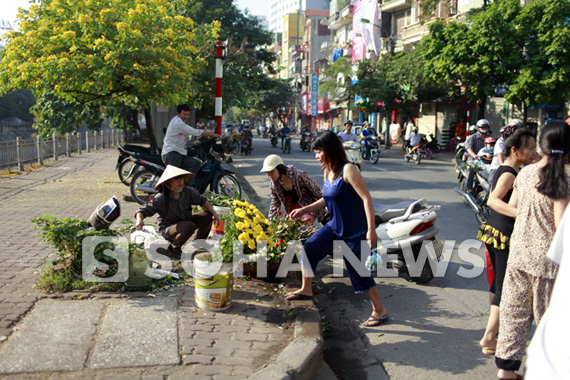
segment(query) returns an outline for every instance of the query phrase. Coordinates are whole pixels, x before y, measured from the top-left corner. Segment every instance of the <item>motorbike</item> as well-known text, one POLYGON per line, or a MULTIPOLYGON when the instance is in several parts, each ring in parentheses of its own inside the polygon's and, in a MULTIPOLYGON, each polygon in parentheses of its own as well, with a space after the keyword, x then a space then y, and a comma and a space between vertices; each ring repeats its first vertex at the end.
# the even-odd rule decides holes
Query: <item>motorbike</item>
POLYGON ((288 135, 284 135, 283 139, 282 148, 283 152, 286 153, 291 153, 291 136, 287 134, 288 135))
POLYGON ((364 144, 361 148, 361 155, 363 160, 368 160, 372 164, 376 164, 379 158, 380 152, 379 144, 377 140, 373 138, 363 138, 364 144))
POLYGON ((458 180, 461 184, 460 187, 454 189, 473 210, 475 214, 477 221, 482 224, 487 222, 489 215, 489 206, 488 208, 487 203, 489 192, 489 181, 488 183, 489 169, 490 165, 482 162, 484 161, 480 160, 468 160, 458 175, 458 180), (475 171, 475 176, 473 182, 473 192, 469 191, 466 186, 468 171, 475 171))
POLYGON ((440 209, 440 205, 430 205, 423 199, 405 201, 392 205, 374 204, 376 232, 381 249, 389 254, 397 253, 397 258, 387 262, 387 267, 397 269, 399 274, 417 283, 427 283, 435 277, 428 259, 424 262, 422 269, 414 273, 412 263, 406 261, 404 251, 411 248, 413 254, 414 262, 418 259, 424 241, 431 241, 438 261, 442 259, 443 243, 435 237, 440 231, 435 225, 437 215, 436 211, 440 209))
POLYGON ((136 168, 133 161, 129 159, 131 155, 136 154, 142 154, 146 155, 151 156, 151 151, 149 147, 145 147, 136 145, 130 145, 127 144, 118 146, 119 155, 115 169, 118 173, 119 178, 122 183, 128 186, 130 184, 131 178, 134 174, 138 168, 136 168))
POLYGON ((406 152, 408 147, 410 144, 410 140, 408 139, 404 139, 402 145, 402 150, 406 152))
POLYGON ((433 133, 431 133, 429 134, 430 140, 426 143, 426 147, 430 149, 432 152, 436 153, 440 153, 442 149, 442 148, 438 141, 435 137, 433 133))
POLYGON ((362 171, 362 158, 359 144, 353 141, 347 141, 342 144, 347 156, 348 160, 356 165, 359 171, 362 171))
MULTIPOLYGON (((223 165, 220 159, 225 159, 223 146, 215 141, 213 137, 206 138, 201 138, 199 146, 206 155, 207 159, 202 164, 191 184, 195 188, 202 194, 209 186, 211 192, 233 198, 236 192, 240 198, 243 191, 233 171, 223 165)), ((164 166, 141 159, 137 161, 137 165, 141 165, 144 169, 136 173, 131 182, 130 186, 132 198, 139 204, 143 204, 152 198, 157 192, 154 188, 165 168, 164 166)), ((130 158, 137 160, 136 156, 130 158)))
POLYGON ((276 134, 274 133, 270 135, 270 143, 272 147, 276 147, 278 143, 278 138, 276 134))
POLYGON ((302 133, 300 141, 300 146, 302 151, 306 151, 310 152, 311 148, 312 138, 312 133, 308 131, 306 131, 302 133))
POLYGON ((455 149, 455 169, 457 174, 459 174, 464 166, 465 163, 467 159, 467 152, 465 148, 465 142, 461 142, 461 137, 457 137, 456 140, 458 142, 455 149))
POLYGON ((404 157, 404 158, 406 162, 410 162, 410 160, 415 161, 418 166, 421 162, 421 159, 426 157, 424 149, 421 143, 420 145, 413 147, 404 157))

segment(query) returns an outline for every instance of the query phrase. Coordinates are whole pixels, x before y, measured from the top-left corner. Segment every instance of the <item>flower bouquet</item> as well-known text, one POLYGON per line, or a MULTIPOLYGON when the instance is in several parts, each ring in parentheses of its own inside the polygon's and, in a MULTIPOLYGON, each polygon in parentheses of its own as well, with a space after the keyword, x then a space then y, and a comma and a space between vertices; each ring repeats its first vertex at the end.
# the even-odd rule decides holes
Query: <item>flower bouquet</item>
POLYGON ((238 261, 243 264, 244 272, 256 275, 257 264, 264 262, 270 272, 278 269, 280 263, 287 250, 289 242, 297 240, 305 240, 315 232, 316 228, 309 222, 291 219, 287 215, 281 217, 281 213, 271 222, 253 205, 248 202, 233 200, 232 211, 226 220, 225 234, 220 241, 220 248, 222 255, 222 262, 226 263, 235 261, 236 257, 233 255, 237 252, 241 255, 238 261))

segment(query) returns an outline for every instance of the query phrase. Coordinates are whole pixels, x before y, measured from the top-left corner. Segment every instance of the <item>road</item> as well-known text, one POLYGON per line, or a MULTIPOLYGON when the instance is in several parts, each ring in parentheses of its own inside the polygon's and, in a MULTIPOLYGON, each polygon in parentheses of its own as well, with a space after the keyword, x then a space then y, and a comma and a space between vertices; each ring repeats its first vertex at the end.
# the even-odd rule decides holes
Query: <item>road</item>
MULTIPOLYGON (((451 154, 441 154, 433 160, 424 160, 419 166, 402 160, 403 152, 398 145, 387 152, 382 145, 380 160, 376 165, 364 164, 362 173, 375 203, 390 204, 406 199, 426 198, 430 204, 441 204, 436 225, 441 229, 438 238, 450 242, 454 248, 445 274, 424 285, 419 285, 401 278, 378 278, 377 282, 382 301, 391 317, 391 322, 385 326, 372 328, 361 326, 369 315, 371 307, 366 295, 354 294, 348 278, 332 277, 331 260, 326 260, 319 265, 315 290, 325 334, 325 360, 340 379, 450 379, 459 376, 465 379, 495 378, 496 370, 493 357, 482 355, 478 342, 484 331, 488 315, 488 291, 484 270, 484 249, 471 249, 459 258, 457 246, 476 237, 479 226, 473 214, 453 190, 457 185, 451 154)), ((267 154, 276 153, 281 155, 284 161, 306 171, 322 186, 322 173, 313 153, 303 152, 299 149, 298 139, 294 139, 291 154, 284 155, 279 148, 271 148, 269 140, 255 137, 253 144, 254 150, 252 156, 234 156, 234 163, 239 175, 245 178, 256 193, 248 192, 262 211, 267 211, 269 200, 268 178, 259 171, 267 154)))

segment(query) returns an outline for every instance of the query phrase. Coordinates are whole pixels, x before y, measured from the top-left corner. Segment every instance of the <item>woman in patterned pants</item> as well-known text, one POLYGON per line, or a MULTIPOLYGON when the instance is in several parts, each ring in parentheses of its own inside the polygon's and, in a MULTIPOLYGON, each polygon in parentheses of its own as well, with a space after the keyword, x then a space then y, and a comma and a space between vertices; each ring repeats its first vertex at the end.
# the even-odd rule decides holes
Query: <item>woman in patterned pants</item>
POLYGON ((499 379, 523 379, 516 372, 520 367, 533 320, 538 323, 548 305, 558 266, 547 259, 546 255, 557 226, 570 199, 569 179, 564 172, 565 158, 570 151, 570 126, 562 121, 553 121, 543 128, 539 141, 542 158, 535 164, 525 167, 516 178, 509 204, 517 208, 516 219, 511 239, 511 246, 503 288, 500 311, 500 330, 495 360, 499 369, 498 374, 499 379))

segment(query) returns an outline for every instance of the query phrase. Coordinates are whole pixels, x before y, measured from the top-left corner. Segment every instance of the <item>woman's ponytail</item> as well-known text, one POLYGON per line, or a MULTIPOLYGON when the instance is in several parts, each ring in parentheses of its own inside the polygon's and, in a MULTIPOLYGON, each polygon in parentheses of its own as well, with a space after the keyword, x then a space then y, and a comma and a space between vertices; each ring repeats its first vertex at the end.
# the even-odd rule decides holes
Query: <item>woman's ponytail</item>
POLYGON ((541 193, 553 199, 559 199, 568 196, 570 192, 570 188, 564 171, 565 159, 570 151, 570 126, 563 121, 550 121, 544 128, 541 133, 539 142, 542 153, 548 155, 548 159, 547 163, 541 170, 539 174, 540 181, 536 188, 541 193))

